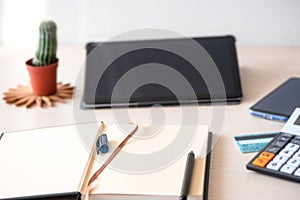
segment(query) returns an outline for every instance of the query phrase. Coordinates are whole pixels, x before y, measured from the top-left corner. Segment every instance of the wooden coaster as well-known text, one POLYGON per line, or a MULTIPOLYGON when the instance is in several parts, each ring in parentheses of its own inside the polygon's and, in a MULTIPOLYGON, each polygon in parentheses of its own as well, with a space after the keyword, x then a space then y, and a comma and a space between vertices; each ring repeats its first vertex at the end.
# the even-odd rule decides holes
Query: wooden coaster
POLYGON ((72 98, 73 92, 74 87, 70 86, 70 83, 64 84, 60 82, 58 83, 57 84, 57 91, 55 94, 48 96, 36 96, 33 92, 31 86, 17 85, 17 88, 10 88, 7 92, 3 93, 4 97, 2 98, 9 104, 14 104, 19 107, 20 106, 25 106, 26 108, 30 108, 34 105, 36 104, 40 107, 50 107, 54 106, 54 103, 57 102, 64 103, 65 99, 69 99, 72 98))

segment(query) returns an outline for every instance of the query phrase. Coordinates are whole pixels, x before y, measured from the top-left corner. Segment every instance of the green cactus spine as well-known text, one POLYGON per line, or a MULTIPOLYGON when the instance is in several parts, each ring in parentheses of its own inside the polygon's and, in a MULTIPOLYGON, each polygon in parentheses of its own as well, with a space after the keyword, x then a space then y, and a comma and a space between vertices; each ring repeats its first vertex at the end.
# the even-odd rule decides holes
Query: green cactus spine
POLYGON ((38 48, 35 54, 35 58, 33 59, 32 64, 36 66, 43 66, 51 64, 56 62, 57 61, 56 54, 57 49, 56 26, 55 22, 51 21, 44 21, 40 24, 39 31, 40 35, 39 36, 39 43, 38 48))

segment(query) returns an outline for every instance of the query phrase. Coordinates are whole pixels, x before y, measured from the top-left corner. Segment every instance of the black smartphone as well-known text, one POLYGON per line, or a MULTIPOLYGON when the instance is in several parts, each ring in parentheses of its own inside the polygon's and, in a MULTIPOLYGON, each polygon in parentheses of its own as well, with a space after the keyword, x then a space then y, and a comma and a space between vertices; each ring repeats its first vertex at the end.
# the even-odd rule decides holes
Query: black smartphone
POLYGON ((276 88, 271 92, 260 100, 249 109, 250 114, 260 117, 272 120, 287 121, 290 116, 295 109, 295 108, 300 107, 300 91, 299 93, 300 85, 300 78, 294 78, 294 77, 289 79, 282 84, 276 88))

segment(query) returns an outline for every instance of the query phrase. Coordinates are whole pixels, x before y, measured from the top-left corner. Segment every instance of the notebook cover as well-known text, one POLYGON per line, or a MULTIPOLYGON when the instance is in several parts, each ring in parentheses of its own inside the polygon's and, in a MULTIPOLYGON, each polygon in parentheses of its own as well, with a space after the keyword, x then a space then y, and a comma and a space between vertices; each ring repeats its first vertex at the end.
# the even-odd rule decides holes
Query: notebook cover
POLYGON ((72 192, 70 193, 49 194, 43 195, 30 196, 14 198, 6 198, 1 200, 36 200, 40 199, 47 200, 54 200, 58 199, 63 200, 80 200, 81 198, 81 194, 78 192, 72 192))

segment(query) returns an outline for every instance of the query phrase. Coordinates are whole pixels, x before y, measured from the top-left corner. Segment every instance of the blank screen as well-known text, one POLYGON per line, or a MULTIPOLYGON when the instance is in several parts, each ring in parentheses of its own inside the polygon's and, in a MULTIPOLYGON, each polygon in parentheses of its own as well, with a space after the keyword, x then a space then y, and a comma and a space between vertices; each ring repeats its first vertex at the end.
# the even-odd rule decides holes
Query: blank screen
MULTIPOLYGON (((171 39, 167 40, 157 40, 105 43, 101 44, 99 52, 102 52, 97 54, 98 43, 89 43, 87 46, 87 61, 85 75, 85 82, 83 102, 88 105, 118 103, 128 103, 128 93, 130 93, 130 102, 148 103, 151 104, 158 103, 163 104, 178 103, 178 99, 183 100, 189 100, 196 95, 198 102, 210 102, 212 99, 205 81, 201 74, 197 71, 189 61, 173 52, 155 48, 147 48, 137 49, 126 53, 120 56, 107 66, 103 61, 109 59, 110 56, 114 54, 116 50, 125 49, 129 45, 137 44, 147 47, 149 44, 158 43, 163 46, 167 46, 173 43, 185 45, 186 39, 171 39), (116 90, 116 84, 126 73, 138 66, 145 64, 149 67, 158 68, 158 64, 167 66, 175 70, 187 80, 194 92, 194 94, 182 87, 177 87, 176 94, 169 87, 155 83, 149 83, 138 87, 135 91, 131 91, 133 86, 138 84, 148 77, 140 76, 131 77, 116 90), (94 49, 93 56, 90 54, 94 49), (101 69, 106 71, 100 73, 101 69)), ((216 65, 220 73, 225 89, 225 97, 219 89, 212 90, 214 98, 225 102, 233 99, 238 102, 242 96, 242 92, 236 55, 235 44, 235 40, 231 35, 226 37, 194 38, 194 40, 204 48, 210 56, 216 65)), ((157 76, 162 76, 169 80, 170 78, 167 71, 158 70, 157 76)), ((206 78, 212 80, 216 79, 214 74, 208 74, 206 78)))
POLYGON ((300 107, 300 93, 298 92, 300 87, 300 79, 298 78, 291 78, 275 89, 273 91, 250 108, 252 110, 270 114, 273 114, 288 117, 291 115, 295 108, 300 107))

